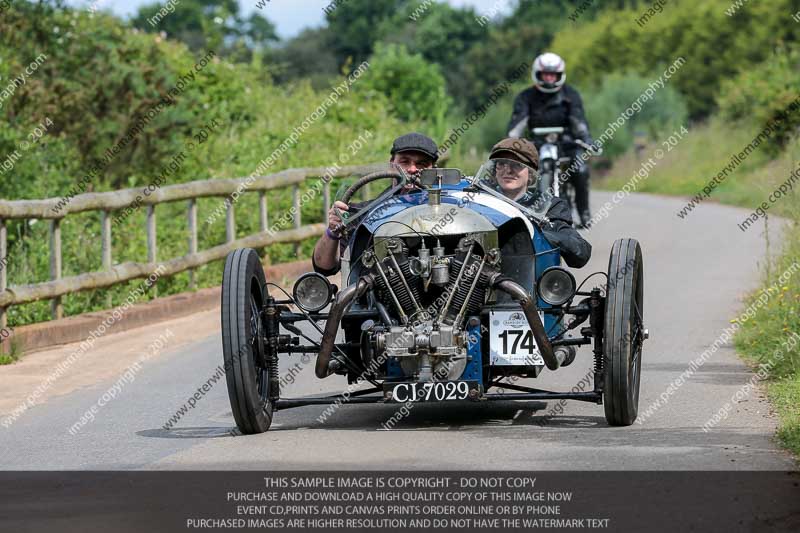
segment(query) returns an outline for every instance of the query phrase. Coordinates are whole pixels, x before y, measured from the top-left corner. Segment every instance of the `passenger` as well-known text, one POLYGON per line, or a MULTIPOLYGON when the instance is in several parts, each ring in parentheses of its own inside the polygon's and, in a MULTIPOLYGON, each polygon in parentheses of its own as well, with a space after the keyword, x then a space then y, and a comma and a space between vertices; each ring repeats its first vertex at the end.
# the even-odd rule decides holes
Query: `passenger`
POLYGON ((538 178, 534 173, 539 167, 538 151, 533 143, 525 139, 507 138, 497 143, 491 151, 490 160, 497 160, 494 177, 500 191, 508 198, 526 207, 531 207, 540 212, 544 212, 549 220, 549 227, 542 228, 545 238, 554 246, 560 248, 562 256, 569 267, 582 268, 591 258, 591 246, 572 225, 572 216, 567 202, 561 198, 542 195, 535 186, 538 178))

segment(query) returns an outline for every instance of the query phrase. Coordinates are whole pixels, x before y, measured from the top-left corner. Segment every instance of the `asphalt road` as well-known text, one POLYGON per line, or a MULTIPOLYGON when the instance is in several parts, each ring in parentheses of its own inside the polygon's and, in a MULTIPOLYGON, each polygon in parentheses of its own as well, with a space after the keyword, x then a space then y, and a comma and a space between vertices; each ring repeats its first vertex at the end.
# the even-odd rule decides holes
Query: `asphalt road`
MULTIPOLYGON (((342 407, 323 423, 317 419, 326 408, 313 406, 277 412, 270 432, 254 436, 237 435, 222 379, 170 431, 161 427, 211 375, 222 361, 219 331, 204 331, 197 341, 148 361, 135 380, 74 436, 67 430, 115 380, 99 383, 50 400, 31 409, 9 428, 0 428, 0 469, 427 469, 752 470, 796 469, 795 463, 772 442, 776 421, 764 399, 753 393, 735 405, 726 419, 707 433, 701 428, 752 376, 730 345, 723 347, 641 424, 625 428, 607 427, 602 406, 567 401, 561 414, 547 416, 560 409, 557 402, 498 402, 487 405, 418 405, 390 431, 381 427, 397 410, 390 405, 352 405, 342 407)), ((685 221, 675 217, 684 200, 634 194, 587 234, 594 247, 592 263, 576 273, 579 283, 588 273, 606 269, 611 244, 616 237, 635 237, 642 243, 645 263, 645 322, 652 335, 644 349, 640 411, 645 412, 701 352, 711 345, 742 307, 742 297, 757 286, 766 244, 758 228, 742 233, 737 227, 745 211, 712 204, 701 205, 685 221)), ((574 364, 555 373, 546 371, 530 384, 552 390, 570 389, 586 375, 591 365, 591 350, 582 347, 574 364)), ((312 365, 305 365, 285 394, 293 396, 344 390, 344 378, 315 379, 312 365)), ((611 198, 609 193, 596 193, 592 201, 597 206, 611 198)), ((298 356, 282 362, 283 373, 300 361, 298 356)))

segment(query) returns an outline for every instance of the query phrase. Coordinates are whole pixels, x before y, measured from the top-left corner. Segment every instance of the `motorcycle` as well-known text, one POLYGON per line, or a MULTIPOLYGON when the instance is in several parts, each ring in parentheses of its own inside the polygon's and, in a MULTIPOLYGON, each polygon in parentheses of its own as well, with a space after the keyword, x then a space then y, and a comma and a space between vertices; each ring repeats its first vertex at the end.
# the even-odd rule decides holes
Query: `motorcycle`
POLYGON ((602 154, 602 149, 597 148, 579 139, 573 139, 565 134, 565 127, 541 127, 533 129, 532 134, 539 153, 539 192, 544 195, 550 195, 562 198, 568 203, 571 213, 576 206, 574 186, 569 178, 569 166, 573 158, 563 155, 564 147, 573 144, 582 148, 591 156, 598 156, 602 154))

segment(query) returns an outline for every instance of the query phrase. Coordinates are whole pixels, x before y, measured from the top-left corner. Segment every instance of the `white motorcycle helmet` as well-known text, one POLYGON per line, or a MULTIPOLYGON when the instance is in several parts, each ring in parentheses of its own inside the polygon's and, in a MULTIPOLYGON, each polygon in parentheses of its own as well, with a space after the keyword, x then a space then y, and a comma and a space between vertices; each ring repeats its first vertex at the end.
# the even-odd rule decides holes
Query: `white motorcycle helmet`
POLYGON ((560 90, 566 81, 565 62, 561 57, 554 53, 549 52, 540 55, 535 59, 532 68, 532 79, 536 88, 541 91, 547 93, 554 93, 560 90), (542 80, 541 74, 546 72, 549 73, 555 73, 557 77, 556 81, 552 83, 548 83, 542 80))

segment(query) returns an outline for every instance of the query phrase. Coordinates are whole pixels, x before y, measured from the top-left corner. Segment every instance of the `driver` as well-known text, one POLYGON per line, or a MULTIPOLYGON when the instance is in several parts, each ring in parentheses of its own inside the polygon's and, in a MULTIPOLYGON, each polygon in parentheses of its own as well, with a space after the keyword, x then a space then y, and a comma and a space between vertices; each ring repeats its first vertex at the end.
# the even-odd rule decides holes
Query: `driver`
POLYGON ((494 177, 501 193, 508 198, 524 206, 533 208, 537 211, 545 212, 551 226, 542 228, 545 238, 554 246, 560 248, 561 254, 568 266, 575 268, 583 267, 591 258, 591 245, 573 228, 570 208, 564 199, 550 195, 542 195, 535 186, 537 178, 535 174, 539 166, 538 151, 533 143, 525 139, 508 138, 499 142, 492 148, 490 160, 496 160, 494 177))
MULTIPOLYGON (((392 145, 390 163, 398 166, 411 176, 418 174, 420 170, 433 167, 438 159, 438 147, 432 139, 420 133, 411 133, 398 137, 392 145)), ((342 211, 349 211, 351 206, 337 200, 328 211, 328 225, 324 235, 317 241, 312 258, 312 263, 315 271, 326 276, 334 275, 340 270, 341 254, 344 245, 340 231, 342 220, 335 212, 334 207, 342 211)), ((400 190, 398 194, 406 194, 415 187, 411 186, 400 190)), ((352 209, 356 210, 358 206, 352 205, 352 209)))
MULTIPOLYGON (((580 94, 572 87, 566 84, 565 62, 561 57, 553 53, 545 53, 536 57, 532 69, 533 86, 518 94, 514 102, 513 110, 508 129, 508 137, 522 138, 526 127, 532 132, 535 127, 564 127, 571 135, 572 139, 578 139, 589 145, 593 145, 580 94)), ((585 228, 591 223, 591 213, 589 203, 590 175, 583 155, 584 149, 571 142, 566 142, 564 147, 565 155, 571 158, 569 175, 562 178, 570 180, 575 188, 575 198, 580 219, 580 227, 585 228)), ((568 136, 564 141, 570 141, 568 136)))

